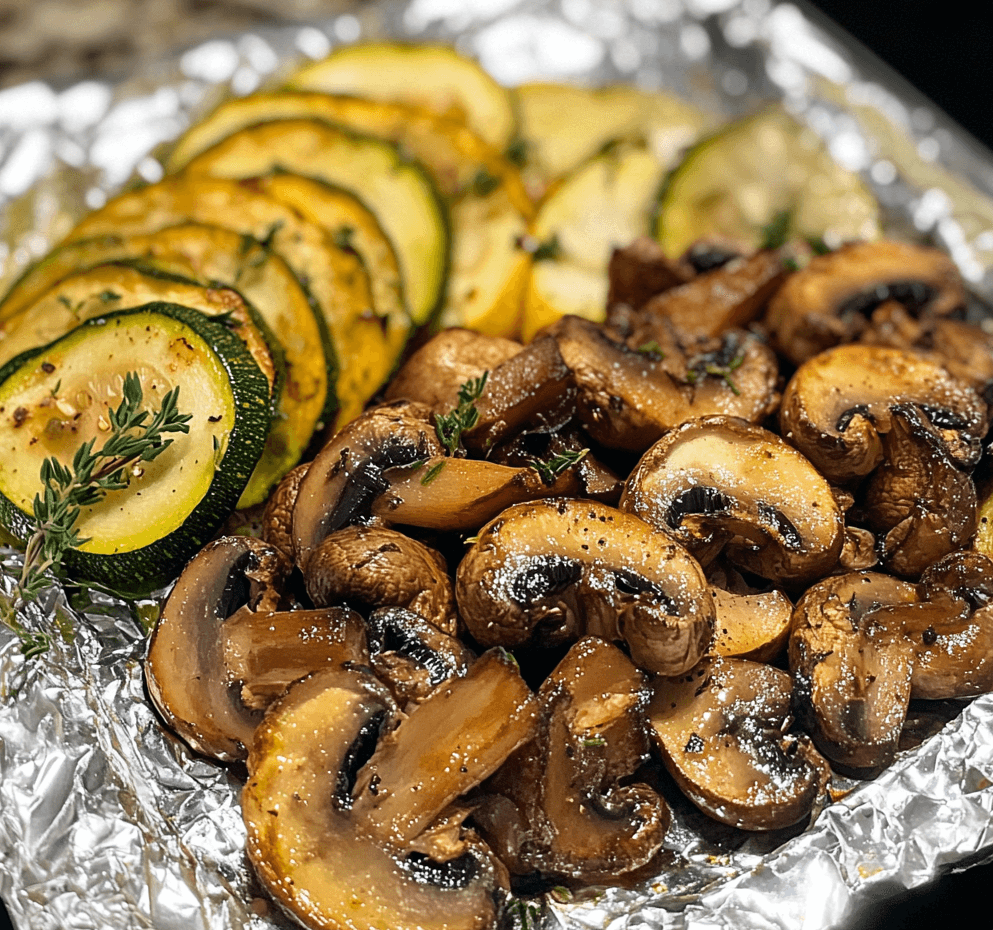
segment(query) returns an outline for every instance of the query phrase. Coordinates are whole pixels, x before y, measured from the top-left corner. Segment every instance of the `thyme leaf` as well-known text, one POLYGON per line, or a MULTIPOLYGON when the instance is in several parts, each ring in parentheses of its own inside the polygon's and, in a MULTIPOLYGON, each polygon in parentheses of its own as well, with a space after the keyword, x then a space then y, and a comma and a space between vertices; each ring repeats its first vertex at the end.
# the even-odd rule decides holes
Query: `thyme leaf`
POLYGON ((76 524, 83 508, 96 504, 112 491, 128 487, 127 471, 140 469, 140 463, 153 461, 173 442, 165 434, 179 432, 188 433, 191 416, 178 411, 178 387, 169 391, 163 398, 161 407, 155 413, 142 409, 143 392, 138 375, 131 371, 124 378, 121 404, 107 413, 111 428, 109 436, 100 448, 95 448, 95 437, 78 447, 69 466, 52 456, 41 462, 40 475, 43 488, 33 500, 34 528, 26 543, 22 569, 11 594, 0 594, 0 618, 19 638, 23 656, 31 658, 46 652, 50 646, 49 633, 28 630, 18 618, 18 613, 28 602, 35 601, 46 584, 45 572, 60 567, 66 552, 87 542, 79 534, 76 524))
POLYGON ((544 484, 553 485, 557 477, 569 468, 578 464, 589 452, 588 447, 580 450, 562 452, 555 455, 547 461, 543 461, 536 459, 531 459, 529 463, 539 474, 544 484))
POLYGON ((474 405, 483 393, 489 372, 485 370, 480 377, 466 381, 459 389, 457 406, 448 414, 444 415, 435 414, 435 426, 438 439, 446 449, 449 456, 453 456, 461 447, 462 433, 472 428, 478 420, 478 411, 474 405))

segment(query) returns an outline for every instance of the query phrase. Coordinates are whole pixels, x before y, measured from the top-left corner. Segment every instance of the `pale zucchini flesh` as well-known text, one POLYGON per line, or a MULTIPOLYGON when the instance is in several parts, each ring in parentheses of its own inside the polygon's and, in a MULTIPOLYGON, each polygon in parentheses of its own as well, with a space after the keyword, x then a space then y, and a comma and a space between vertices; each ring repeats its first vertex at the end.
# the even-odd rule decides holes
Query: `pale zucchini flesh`
POLYGON ((300 69, 287 83, 289 89, 341 94, 381 101, 392 101, 422 106, 440 115, 458 119, 498 150, 505 149, 515 134, 516 118, 509 92, 499 84, 476 62, 460 54, 449 46, 421 44, 411 45, 396 43, 367 43, 339 48, 327 58, 300 69))

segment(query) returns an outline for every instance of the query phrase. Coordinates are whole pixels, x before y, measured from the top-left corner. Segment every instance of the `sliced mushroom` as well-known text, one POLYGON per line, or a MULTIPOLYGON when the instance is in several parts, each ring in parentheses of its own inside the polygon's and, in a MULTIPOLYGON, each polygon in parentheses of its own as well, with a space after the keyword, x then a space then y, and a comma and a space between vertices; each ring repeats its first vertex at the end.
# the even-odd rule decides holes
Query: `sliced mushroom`
POLYGON ((196 751, 224 761, 244 758, 246 745, 262 714, 242 704, 237 683, 229 679, 224 662, 224 625, 240 611, 268 615, 278 607, 283 581, 291 569, 290 563, 277 549, 250 536, 225 537, 208 544, 187 564, 162 608, 161 616, 152 636, 145 665, 145 676, 151 699, 166 723, 196 751))
POLYGON ((970 387, 949 375, 941 366, 908 352, 883 347, 848 345, 828 350, 800 366, 784 391, 780 416, 781 434, 807 456, 828 480, 842 484, 869 474, 884 458, 882 436, 891 429, 891 409, 899 404, 916 403, 940 433, 954 460, 967 469, 975 465, 981 452, 980 441, 988 426, 986 405, 970 387))
POLYGON ((591 501, 561 499, 513 506, 484 527, 460 564, 456 576, 456 596, 461 616, 472 636, 483 645, 550 645, 573 641, 586 634, 627 643, 633 660, 641 667, 667 675, 677 674, 694 665, 710 644, 713 630, 713 606, 701 568, 679 544, 634 516, 591 501))
POLYGON ((608 266, 609 289, 607 301, 608 308, 621 302, 634 309, 640 308, 652 297, 687 281, 691 276, 680 263, 670 260, 653 237, 641 236, 625 247, 614 249, 608 266))
POLYGON ((575 468, 571 467, 546 481, 533 466, 515 468, 484 460, 434 456, 413 468, 404 466, 385 470, 382 474, 384 488, 372 501, 370 511, 376 517, 388 522, 444 531, 473 531, 514 503, 555 496, 579 493, 580 483, 575 468))
POLYGON ((800 720, 820 751, 831 760, 852 769, 875 769, 890 763, 896 751, 910 696, 913 656, 909 641, 887 615, 889 611, 920 603, 918 587, 887 575, 866 572, 832 577, 809 588, 794 610, 788 656, 796 690, 795 707, 800 720))
POLYGON ((732 563, 773 581, 804 581, 820 576, 835 566, 843 545, 843 520, 829 485, 805 458, 776 435, 735 418, 709 417, 687 422, 664 437, 644 455, 628 479, 619 506, 669 533, 706 564, 723 548, 732 563))
POLYGON ((367 832, 392 846, 402 848, 421 835, 454 800, 490 776, 514 750, 534 736, 537 722, 537 701, 521 677, 515 661, 502 650, 490 650, 473 663, 465 675, 447 680, 410 711, 395 728, 385 734, 356 778, 352 816, 367 832))
POLYGON ((431 408, 423 404, 397 400, 371 409, 339 431, 316 457, 299 487, 292 519, 293 544, 298 564, 304 568, 311 553, 325 536, 349 524, 370 522, 369 509, 374 498, 389 486, 382 477, 385 469, 421 461, 443 452, 435 427, 431 408))
POLYGON ((689 673, 673 679, 656 679, 648 714, 665 766, 689 799, 711 817, 742 830, 773 830, 790 826, 808 815, 826 783, 827 768, 805 735, 790 734, 792 684, 788 674, 770 666, 741 659, 708 657, 689 673))
MULTIPOLYGON (((417 927, 423 930, 482 930, 495 925, 503 892, 503 870, 479 841, 466 836, 457 846, 458 854, 441 865, 407 847, 394 847, 369 833, 355 815, 352 787, 358 766, 368 757, 381 731, 396 723, 397 711, 386 689, 369 674, 354 668, 320 672, 297 683, 270 709, 256 734, 248 761, 249 778, 241 796, 249 858, 261 882, 280 906, 305 926, 362 930, 417 927)), ((430 743, 423 743, 416 752, 422 753, 430 743)))
POLYGON ((784 650, 788 641, 793 604, 781 590, 757 590, 749 586, 738 572, 728 567, 712 565, 706 573, 716 610, 715 637, 710 653, 718 656, 742 658, 760 662, 771 662, 784 650))
POLYGON ((577 383, 577 416, 591 436, 606 447, 641 452, 668 430, 693 417, 714 414, 740 415, 757 423, 774 406, 777 369, 773 353, 758 340, 739 333, 728 334, 697 352, 688 351, 679 363, 661 358, 654 346, 638 352, 610 339, 600 327, 578 317, 565 317, 547 331, 556 338, 559 348, 577 383))
POLYGON ((412 354, 392 379, 385 390, 386 401, 403 399, 424 404, 443 415, 457 406, 459 390, 464 383, 482 376, 484 372, 491 371, 521 351, 521 344, 509 339, 485 335, 465 329, 449 328, 437 334, 412 354))
POLYGON ((399 532, 385 527, 351 526, 330 534, 314 549, 306 564, 304 579, 308 595, 316 606, 343 603, 356 608, 403 607, 416 612, 442 632, 453 634, 456 628, 454 595, 445 560, 438 552, 399 532))
POLYGON ((891 571, 904 576, 917 576, 934 562, 963 545, 975 532, 977 524, 977 493, 971 477, 960 469, 949 451, 942 435, 918 407, 912 404, 898 404, 889 409, 890 429, 884 439, 885 462, 872 474, 866 493, 866 512, 871 528, 882 536, 882 560, 891 571))
POLYGON ((511 859, 518 872, 538 871, 590 882, 614 878, 646 864, 660 849, 671 817, 663 799, 647 785, 624 783, 649 756, 645 716, 648 694, 642 675, 619 649, 591 636, 575 644, 539 689, 540 721, 537 737, 513 754, 488 785, 500 795, 483 801, 474 812, 474 820, 483 825, 484 836, 495 836, 495 847, 512 850, 511 859), (503 802, 512 801, 512 812, 503 802))
POLYGON ((643 308, 644 314, 666 316, 682 334, 697 336, 716 336, 728 329, 745 326, 757 318, 784 281, 787 273, 781 256, 776 251, 764 250, 745 258, 736 258, 696 277, 687 283, 669 290, 651 299, 643 308))
POLYGON ((451 677, 465 674, 472 660, 472 652, 454 636, 443 632, 416 613, 404 608, 390 607, 375 610, 368 616, 367 627, 371 666, 379 678, 387 684, 400 706, 423 701, 433 689, 451 677))
POLYGON ((277 548, 292 561, 295 561, 295 554, 292 527, 292 516, 300 485, 310 466, 308 462, 299 465, 289 471, 278 484, 271 494, 265 506, 262 519, 262 538, 277 548))
POLYGON ((775 336, 778 347, 795 364, 799 365, 822 351, 838 344, 855 340, 866 326, 866 316, 880 303, 896 300, 913 312, 945 315, 965 303, 965 292, 956 267, 949 257, 936 249, 892 241, 851 243, 812 260, 806 267, 789 278, 770 303, 766 323, 775 336))

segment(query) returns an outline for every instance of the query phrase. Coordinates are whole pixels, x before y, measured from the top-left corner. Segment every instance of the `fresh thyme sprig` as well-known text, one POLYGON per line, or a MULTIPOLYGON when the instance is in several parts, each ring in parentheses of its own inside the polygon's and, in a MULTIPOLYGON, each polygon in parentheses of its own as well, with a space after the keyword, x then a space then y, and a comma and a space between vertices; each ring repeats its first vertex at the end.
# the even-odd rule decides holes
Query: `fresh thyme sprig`
POLYGON ((560 452, 547 461, 532 458, 529 463, 539 474, 544 484, 553 485, 557 477, 569 468, 579 463, 589 452, 588 447, 580 450, 560 452))
POLYGON ((137 472, 141 462, 152 462, 173 442, 163 434, 179 432, 188 433, 191 416, 178 411, 178 387, 167 392, 160 407, 153 415, 142 409, 143 392, 138 374, 131 372, 124 377, 121 404, 107 411, 111 433, 100 449, 94 449, 96 439, 90 439, 77 449, 70 467, 53 457, 44 459, 40 472, 43 491, 35 496, 33 504, 34 529, 27 541, 21 572, 11 595, 0 594, 0 618, 20 639, 22 653, 29 658, 47 651, 50 644, 47 633, 27 630, 18 618, 18 611, 37 598, 46 584, 45 573, 61 564, 66 552, 85 543, 76 526, 82 508, 97 504, 108 492, 128 487, 127 469, 137 472))
POLYGON ((479 399, 485 387, 489 372, 485 370, 480 377, 466 381, 459 389, 457 407, 449 413, 443 416, 435 414, 435 426, 438 439, 446 449, 449 456, 453 456, 460 449, 462 433, 472 428, 478 420, 479 415, 474 402, 479 399))
POLYGON ((732 379, 731 373, 741 367, 745 359, 745 353, 741 352, 725 365, 719 365, 711 363, 706 364, 701 371, 697 369, 692 369, 687 372, 687 381, 693 385, 703 375, 709 375, 722 378, 736 396, 741 396, 741 391, 732 379))

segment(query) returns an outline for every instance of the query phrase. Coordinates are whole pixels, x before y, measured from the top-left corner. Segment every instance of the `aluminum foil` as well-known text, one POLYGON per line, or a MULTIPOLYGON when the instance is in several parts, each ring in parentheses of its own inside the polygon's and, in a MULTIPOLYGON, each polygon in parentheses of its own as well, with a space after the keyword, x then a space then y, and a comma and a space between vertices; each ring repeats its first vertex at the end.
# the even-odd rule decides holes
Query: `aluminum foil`
MULTIPOLYGON (((890 230, 940 242, 979 294, 993 294, 993 158, 905 85, 825 30, 801 7, 758 0, 411 0, 362 4, 329 20, 216 39, 145 66, 124 84, 90 80, 60 89, 40 81, 0 91, 0 288, 45 251, 82 215, 133 178, 156 181, 162 173, 153 153, 224 93, 247 94, 308 58, 320 57, 339 44, 386 36, 451 40, 508 85, 536 78, 595 83, 622 80, 675 91, 718 117, 731 117, 775 98, 824 138, 837 161, 862 174, 878 196, 890 230)), ((19 928, 273 928, 290 926, 263 896, 247 868, 236 774, 197 757, 162 727, 146 700, 141 671, 150 605, 131 606, 91 593, 72 597, 54 586, 24 622, 60 629, 47 656, 26 663, 12 634, 0 627, 0 892, 19 928)), ((826 928, 842 924, 861 902, 925 883, 942 870, 993 860, 993 696, 941 709, 950 722, 875 780, 856 787, 796 835, 750 836, 713 824, 674 794, 675 823, 666 844, 669 864, 658 876, 633 888, 590 889, 571 897, 523 903, 515 909, 545 928, 826 928)), ((6 551, 5 567, 16 570, 16 555, 6 551)))

